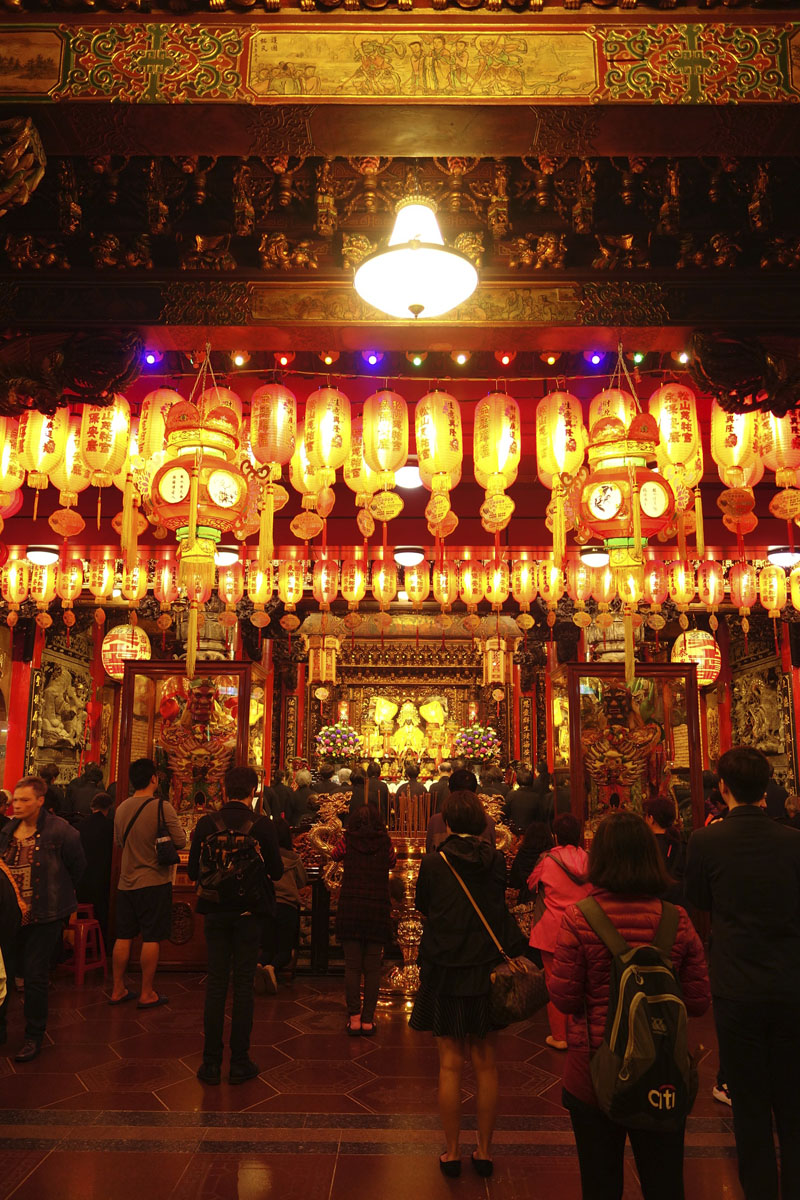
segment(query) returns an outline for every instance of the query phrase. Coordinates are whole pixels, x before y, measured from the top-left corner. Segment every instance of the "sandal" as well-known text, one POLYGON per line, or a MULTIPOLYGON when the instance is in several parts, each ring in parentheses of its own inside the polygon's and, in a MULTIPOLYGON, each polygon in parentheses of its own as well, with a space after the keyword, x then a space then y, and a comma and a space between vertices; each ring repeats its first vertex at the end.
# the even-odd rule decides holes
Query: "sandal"
POLYGON ((443 1175, 448 1178, 458 1178, 461 1173, 461 1163, 460 1159, 446 1160, 443 1155, 439 1157, 439 1163, 440 1169, 443 1175))
POLYGON ((352 1037, 361 1036, 361 1026, 356 1027, 352 1026, 350 1017, 348 1018, 345 1028, 347 1035, 352 1037))
POLYGON ((472 1151, 471 1158, 472 1165, 475 1171, 480 1177, 487 1178, 492 1176, 494 1163, 492 1159, 485 1159, 477 1157, 477 1151, 472 1151))
POLYGON ((375 1034, 375 1022, 363 1023, 362 1021, 361 1030, 361 1036, 370 1037, 375 1034))

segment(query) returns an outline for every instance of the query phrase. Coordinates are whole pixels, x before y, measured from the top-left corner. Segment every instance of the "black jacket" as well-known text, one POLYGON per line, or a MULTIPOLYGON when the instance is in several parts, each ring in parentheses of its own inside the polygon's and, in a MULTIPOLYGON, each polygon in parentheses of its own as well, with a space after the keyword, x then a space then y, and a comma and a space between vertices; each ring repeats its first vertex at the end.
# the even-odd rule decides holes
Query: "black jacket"
POLYGON ((450 835, 435 853, 425 855, 421 862, 416 889, 415 906, 426 918, 418 956, 423 979, 446 995, 479 995, 488 993, 491 969, 502 958, 447 863, 441 856, 443 851, 466 885, 507 952, 513 955, 525 947, 516 924, 508 915, 505 904, 506 869, 504 855, 482 839, 450 835))
POLYGON ((80 901, 94 904, 103 913, 107 912, 111 883, 112 861, 114 838, 114 820, 100 811, 94 811, 80 823, 78 830, 86 858, 86 868, 77 888, 77 896, 80 901))
MULTIPOLYGON (((255 822, 250 832, 258 841, 265 866, 268 902, 266 911, 274 911, 274 889, 272 881, 280 879, 283 874, 283 864, 274 823, 269 817, 261 816, 255 822)), ((202 841, 218 830, 213 816, 207 815, 200 819, 193 833, 189 853, 187 872, 192 881, 198 880, 202 841)), ((219 811, 228 826, 233 829, 239 829, 254 815, 248 805, 234 800, 224 805, 219 811)), ((224 907, 201 896, 197 902, 196 911, 202 914, 222 911, 224 907)))
POLYGON ((709 960, 712 994, 721 998, 755 1002, 767 1000, 797 1003, 800 999, 800 833, 772 821, 764 808, 744 804, 731 810, 726 818, 694 833, 689 842, 686 871, 686 898, 698 908, 711 911, 712 929, 709 960))
POLYGON ((553 803, 551 793, 535 785, 521 786, 510 792, 506 800, 505 809, 509 821, 519 832, 524 833, 530 823, 535 821, 549 823, 553 821, 553 803))
MULTIPOLYGON (((44 923, 65 918, 77 908, 75 888, 84 873, 86 861, 78 831, 61 818, 49 813, 42 806, 37 819, 35 848, 32 867, 31 923, 44 923)), ((13 818, 0 831, 0 853, 4 856, 20 823, 19 818, 13 818)))

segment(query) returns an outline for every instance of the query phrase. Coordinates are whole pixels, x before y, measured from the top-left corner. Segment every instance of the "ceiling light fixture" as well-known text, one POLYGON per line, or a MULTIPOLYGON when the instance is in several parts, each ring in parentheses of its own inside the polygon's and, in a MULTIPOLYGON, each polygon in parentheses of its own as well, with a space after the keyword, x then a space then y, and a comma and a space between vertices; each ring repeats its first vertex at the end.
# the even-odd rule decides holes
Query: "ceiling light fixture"
POLYGON ((295 358, 295 353, 290 351, 285 352, 275 352, 274 358, 275 356, 276 365, 280 367, 288 367, 295 358))
POLYGON ((592 567, 602 567, 607 565, 611 559, 608 551, 604 547, 595 545, 587 545, 582 548, 580 552, 580 560, 586 565, 592 567))
POLYGON ((355 272, 354 287, 360 298, 380 311, 401 319, 439 316, 461 305, 474 291, 478 282, 478 274, 472 262, 464 255, 446 246, 437 221, 435 203, 415 190, 398 202, 394 227, 386 246, 366 258, 355 272))
POLYGON ((329 366, 334 364, 340 358, 340 352, 338 351, 329 350, 329 351, 320 352, 319 356, 324 365, 329 366))
POLYGON ((551 352, 541 352, 540 357, 541 361, 547 365, 552 366, 556 364, 560 356, 560 352, 549 351, 551 352))
POLYGON ((464 366, 471 359, 471 352, 462 350, 463 351, 453 351, 450 356, 452 361, 459 366, 464 366))
POLYGON ((516 356, 516 351, 510 350, 504 351, 495 351, 494 356, 497 362, 502 366, 510 366, 513 362, 516 356))
POLYGON ((215 554, 215 562, 218 567, 227 567, 232 565, 239 560, 239 551, 234 547, 221 545, 217 547, 215 554))
POLYGON ((412 366, 419 367, 424 363, 427 358, 427 352, 421 352, 423 351, 416 352, 406 351, 406 359, 412 366))
POLYGON ((800 562, 800 553, 786 546, 775 546, 769 548, 767 556, 769 562, 773 565, 785 568, 792 568, 800 562))
POLYGON ((54 547, 50 546, 37 546, 28 546, 28 548, 26 556, 29 562, 38 566, 47 566, 55 564, 59 558, 58 550, 54 547))
POLYGON ((423 485, 418 466, 412 464, 408 464, 398 469, 395 473, 395 482, 396 486, 405 490, 417 489, 423 485))
POLYGON ((250 353, 245 350, 236 350, 231 353, 232 364, 237 367, 245 366, 250 360, 250 353))
POLYGON ((394 555, 395 562, 404 567, 412 567, 420 564, 424 559, 424 552, 422 547, 402 545, 395 548, 394 555))

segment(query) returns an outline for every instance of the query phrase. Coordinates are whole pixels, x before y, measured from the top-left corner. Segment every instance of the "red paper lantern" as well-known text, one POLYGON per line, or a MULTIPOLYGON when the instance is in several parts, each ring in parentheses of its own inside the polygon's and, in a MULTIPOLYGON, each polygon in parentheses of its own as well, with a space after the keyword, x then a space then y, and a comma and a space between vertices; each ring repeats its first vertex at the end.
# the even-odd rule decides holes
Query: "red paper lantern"
POLYGON ((697 668, 698 686, 707 687, 715 683, 719 675, 721 667, 721 653, 717 642, 710 633, 699 630, 688 630, 677 637, 672 649, 671 662, 694 662, 697 668))
POLYGON ((104 669, 110 677, 116 680, 122 680, 124 673, 124 662, 129 661, 148 661, 151 656, 151 646, 148 636, 141 627, 125 624, 111 629, 104 637, 101 650, 101 656, 104 669))

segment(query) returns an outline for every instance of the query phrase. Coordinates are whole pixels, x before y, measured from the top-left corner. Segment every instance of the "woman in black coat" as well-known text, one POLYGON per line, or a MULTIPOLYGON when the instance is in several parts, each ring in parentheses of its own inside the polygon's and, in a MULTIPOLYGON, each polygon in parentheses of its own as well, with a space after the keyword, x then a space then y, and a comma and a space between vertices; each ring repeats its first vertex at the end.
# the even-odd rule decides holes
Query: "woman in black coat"
POLYGON ((391 936, 389 874, 396 861, 395 851, 377 807, 371 804, 363 806, 350 816, 344 836, 332 851, 332 859, 343 863, 343 878, 335 923, 335 934, 343 948, 345 971, 345 988, 348 1017, 346 1028, 348 1034, 369 1036, 374 1033, 374 1012, 378 997, 383 947, 391 936), (361 993, 362 975, 364 980, 363 1004, 361 993))
POLYGON ((490 976, 501 957, 454 874, 454 870, 463 881, 508 954, 522 950, 522 938, 516 930, 516 945, 509 933, 505 903, 506 871, 504 855, 480 837, 485 824, 485 812, 475 793, 456 790, 445 799, 442 809, 448 836, 435 853, 424 855, 417 880, 416 906, 426 919, 419 950, 420 986, 409 1022, 413 1029, 433 1032, 439 1052, 439 1106, 448 1148, 440 1158, 441 1171, 450 1178, 460 1174, 461 1081, 465 1054, 469 1052, 477 1082, 478 1146, 471 1159, 476 1172, 485 1176, 492 1174, 491 1143, 496 1118, 497 1096, 496 1032, 489 1015, 490 976))

